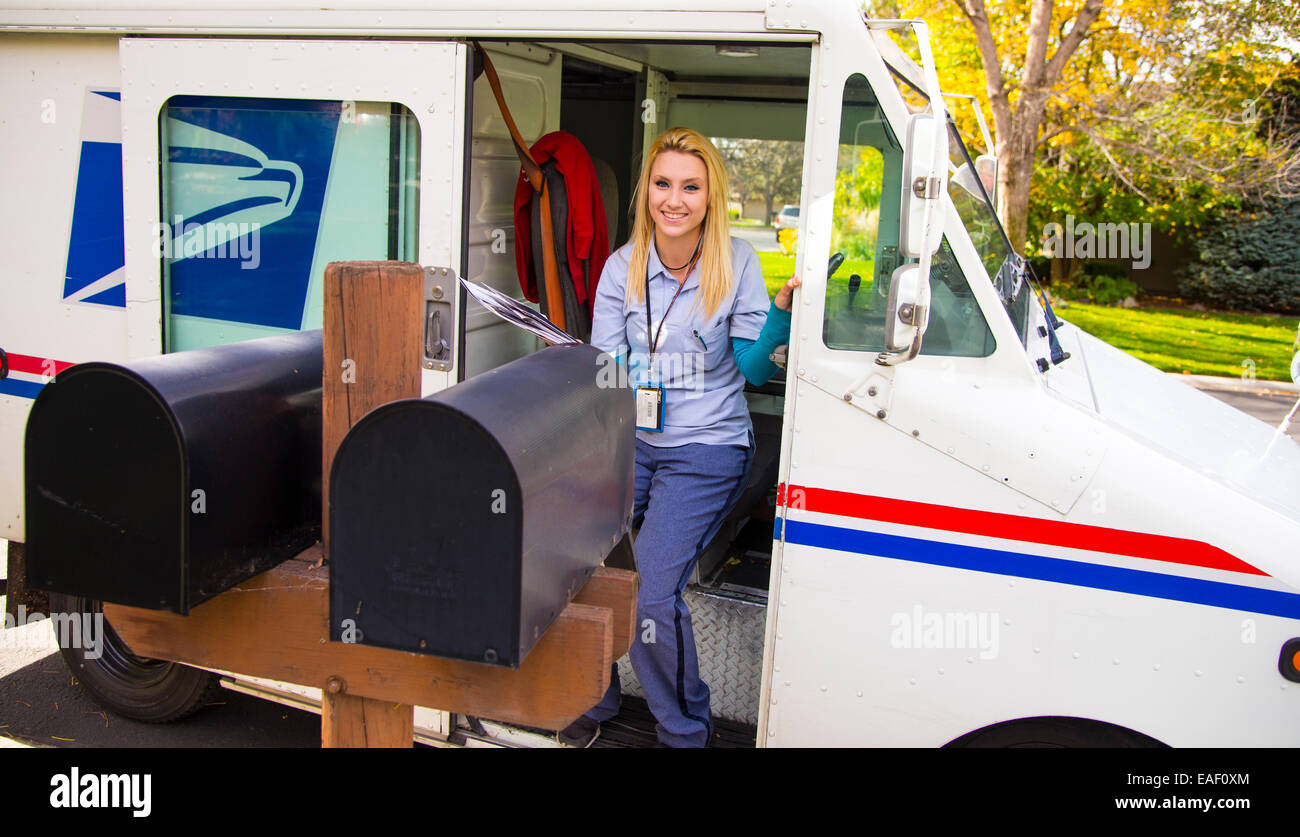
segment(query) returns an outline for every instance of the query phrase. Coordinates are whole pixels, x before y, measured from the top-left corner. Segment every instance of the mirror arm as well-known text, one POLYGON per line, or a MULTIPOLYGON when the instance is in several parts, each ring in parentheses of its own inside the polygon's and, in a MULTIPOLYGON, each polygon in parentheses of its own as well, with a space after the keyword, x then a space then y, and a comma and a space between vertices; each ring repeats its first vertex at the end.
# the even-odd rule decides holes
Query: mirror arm
MULTIPOLYGON (((911 345, 905 352, 879 352, 875 359, 876 365, 889 366, 895 366, 915 359, 919 354, 922 345, 923 329, 918 327, 911 345)), ((914 305, 910 315, 904 322, 923 324, 928 321, 928 306, 920 305, 914 305)), ((900 319, 904 319, 902 308, 907 306, 900 306, 900 319)))

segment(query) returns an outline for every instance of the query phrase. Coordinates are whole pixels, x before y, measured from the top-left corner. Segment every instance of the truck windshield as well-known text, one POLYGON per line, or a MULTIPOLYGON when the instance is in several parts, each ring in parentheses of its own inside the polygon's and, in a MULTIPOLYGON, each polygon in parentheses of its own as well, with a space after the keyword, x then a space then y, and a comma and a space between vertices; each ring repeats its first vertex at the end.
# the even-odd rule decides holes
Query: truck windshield
POLYGON ((1016 330, 1022 345, 1026 343, 1029 325, 1030 289, 1023 260, 1014 253, 988 197, 992 184, 982 180, 953 121, 948 119, 950 158, 949 195, 990 280, 993 284, 1016 330))

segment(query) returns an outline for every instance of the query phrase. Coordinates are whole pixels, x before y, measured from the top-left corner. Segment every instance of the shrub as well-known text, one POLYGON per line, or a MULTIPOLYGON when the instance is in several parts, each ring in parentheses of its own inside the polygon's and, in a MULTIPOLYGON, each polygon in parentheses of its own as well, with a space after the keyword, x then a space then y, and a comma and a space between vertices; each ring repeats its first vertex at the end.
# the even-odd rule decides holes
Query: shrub
POLYGON ((1139 293, 1137 285, 1128 278, 1126 266, 1104 262, 1093 261, 1086 264, 1082 275, 1071 281, 1060 281, 1053 283, 1052 290, 1055 295, 1065 299, 1082 300, 1105 305, 1117 304, 1129 297, 1136 297, 1139 293))
POLYGON ((1273 199, 1226 220, 1207 231, 1195 241, 1196 257, 1184 270, 1179 285, 1179 294, 1217 308, 1288 313, 1300 312, 1300 199, 1284 200, 1273 199))
POLYGON ((839 251, 844 253, 848 259, 874 260, 878 239, 879 209, 871 209, 851 214, 846 213, 838 218, 832 233, 832 252, 839 251))

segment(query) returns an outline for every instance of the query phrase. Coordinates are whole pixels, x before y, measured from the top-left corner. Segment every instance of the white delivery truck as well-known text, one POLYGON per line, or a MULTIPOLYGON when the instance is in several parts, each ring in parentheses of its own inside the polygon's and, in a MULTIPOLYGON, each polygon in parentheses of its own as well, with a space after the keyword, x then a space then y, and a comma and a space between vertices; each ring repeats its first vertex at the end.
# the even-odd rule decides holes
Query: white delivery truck
MULTIPOLYGON (((10 541, 10 593, 22 581, 24 425, 35 395, 69 363, 118 361, 321 326, 323 266, 333 260, 396 259, 449 267, 517 296, 511 202, 520 166, 485 79, 474 79, 473 42, 491 51, 516 121, 528 142, 560 128, 581 139, 602 171, 614 246, 627 239, 626 205, 646 142, 668 125, 688 125, 710 136, 803 141, 797 271, 804 281, 796 300, 786 375, 748 394, 758 442, 750 491, 704 559, 689 594, 715 714, 753 725, 759 746, 1072 743, 1300 746, 1300 447, 1263 425, 1053 317, 1003 233, 981 181, 989 168, 953 129, 923 23, 865 19, 855 3, 806 0, 615 0, 311 2, 42 2, 15 0, 0 11, 4 273, 0 336, 8 373, 0 383, 0 534, 10 541)), ((461 298, 446 356, 422 374, 426 395, 540 348, 535 340, 461 298)), ((97 666, 121 696, 168 668, 118 650, 76 664, 97 666)), ((426 732, 436 741, 520 742, 528 735, 432 713, 426 732)), ((289 701, 290 687, 223 674, 228 685, 289 701)))

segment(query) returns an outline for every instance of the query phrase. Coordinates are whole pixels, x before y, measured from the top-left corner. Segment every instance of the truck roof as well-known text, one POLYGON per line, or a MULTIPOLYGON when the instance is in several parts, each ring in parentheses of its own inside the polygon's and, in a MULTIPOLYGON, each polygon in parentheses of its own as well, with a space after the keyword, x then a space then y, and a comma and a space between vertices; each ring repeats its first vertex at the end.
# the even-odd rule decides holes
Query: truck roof
POLYGON ((790 30, 807 32, 811 41, 816 35, 798 15, 808 0, 778 6, 765 0, 716 0, 661 2, 654 0, 504 0, 480 4, 442 0, 353 0, 322 6, 321 0, 212 0, 199 9, 178 0, 107 0, 57 3, 46 0, 10 0, 0 12, 0 30, 215 34, 383 35, 408 36, 415 34, 472 33, 490 36, 537 38, 603 31, 607 37, 643 39, 687 30, 721 38, 775 36, 774 28, 787 30, 780 38, 789 40, 790 30))

